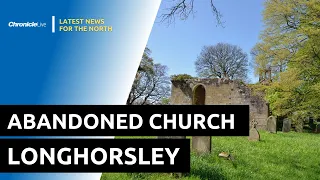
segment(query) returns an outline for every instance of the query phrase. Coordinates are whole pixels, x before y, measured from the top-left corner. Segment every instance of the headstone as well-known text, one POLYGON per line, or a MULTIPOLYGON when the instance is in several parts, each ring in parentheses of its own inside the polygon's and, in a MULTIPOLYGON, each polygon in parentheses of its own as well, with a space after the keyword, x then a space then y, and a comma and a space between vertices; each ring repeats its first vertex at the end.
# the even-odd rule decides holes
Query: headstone
POLYGON ((277 122, 276 117, 272 116, 270 116, 269 118, 268 116, 267 123, 267 131, 271 133, 276 133, 277 131, 277 122))
POLYGON ((257 121, 254 121, 256 120, 252 118, 251 123, 251 128, 250 128, 248 140, 251 141, 260 141, 260 135, 256 128, 257 123, 258 125, 257 121))
POLYGON ((258 124, 258 123, 254 118, 253 114, 250 113, 250 119, 249 117, 250 121, 250 130, 252 128, 256 128, 258 124))
POLYGON ((211 151, 211 136, 193 136, 192 139, 192 150, 199 154, 201 154, 210 153, 211 151))
POLYGON ((256 128, 251 128, 249 134, 248 140, 251 141, 260 141, 260 135, 256 128))
POLYGON ((290 120, 286 118, 286 119, 283 120, 283 124, 282 131, 285 132, 290 132, 291 128, 291 120, 290 120))

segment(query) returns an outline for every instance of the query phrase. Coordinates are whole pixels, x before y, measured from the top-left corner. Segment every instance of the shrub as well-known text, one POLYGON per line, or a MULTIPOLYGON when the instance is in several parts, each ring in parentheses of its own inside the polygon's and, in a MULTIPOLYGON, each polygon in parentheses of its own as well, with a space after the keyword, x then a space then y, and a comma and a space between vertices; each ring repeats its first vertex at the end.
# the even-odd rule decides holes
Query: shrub
POLYGON ((176 75, 172 75, 171 77, 172 81, 183 81, 188 79, 192 79, 194 78, 190 75, 186 74, 180 74, 176 75))

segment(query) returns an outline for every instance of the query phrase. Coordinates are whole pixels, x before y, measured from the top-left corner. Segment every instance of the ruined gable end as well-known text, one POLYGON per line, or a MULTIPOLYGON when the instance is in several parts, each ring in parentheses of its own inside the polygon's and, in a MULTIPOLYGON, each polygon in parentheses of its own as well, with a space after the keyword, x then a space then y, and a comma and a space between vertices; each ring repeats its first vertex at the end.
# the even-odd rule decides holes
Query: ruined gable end
POLYGON ((253 94, 250 88, 243 83, 242 82, 216 78, 217 79, 196 79, 176 80, 172 80, 171 100, 171 104, 176 105, 189 105, 194 104, 217 105, 250 105, 250 113, 251 121, 253 120, 257 122, 256 128, 259 129, 266 130, 267 124, 267 120, 269 113, 268 105, 261 97, 253 94))

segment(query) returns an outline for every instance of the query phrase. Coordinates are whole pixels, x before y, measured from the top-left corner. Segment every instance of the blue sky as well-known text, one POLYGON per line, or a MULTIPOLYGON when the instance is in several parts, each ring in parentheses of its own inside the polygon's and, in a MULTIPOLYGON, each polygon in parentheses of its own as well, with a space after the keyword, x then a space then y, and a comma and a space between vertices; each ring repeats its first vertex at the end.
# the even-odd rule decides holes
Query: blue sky
MULTIPOLYGON (((183 21, 176 20, 174 24, 170 25, 169 27, 165 24, 159 23, 155 23, 149 38, 148 45, 152 52, 151 56, 154 58, 155 62, 169 66, 169 75, 178 74, 184 74, 184 73, 196 76, 194 63, 203 46, 208 45, 213 45, 219 42, 224 42, 240 46, 248 54, 251 61, 250 51, 259 39, 259 34, 263 28, 262 15, 264 0, 214 0, 216 6, 223 16, 222 19, 225 22, 223 27, 218 26, 212 13, 209 0, 195 0, 195 8, 196 13, 194 17, 190 16, 189 20, 183 21)), ((157 16, 159 16, 168 5, 168 0, 162 0, 162 3, 157 16)), ((257 81, 257 77, 254 77, 253 72, 249 72, 249 76, 253 82, 257 81)))

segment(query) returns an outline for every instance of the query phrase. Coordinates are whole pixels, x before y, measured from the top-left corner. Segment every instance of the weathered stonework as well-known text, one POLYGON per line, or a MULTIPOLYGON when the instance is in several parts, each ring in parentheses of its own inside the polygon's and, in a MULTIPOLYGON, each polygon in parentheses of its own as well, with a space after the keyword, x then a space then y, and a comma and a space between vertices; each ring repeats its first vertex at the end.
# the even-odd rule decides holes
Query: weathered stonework
POLYGON ((210 105, 250 105, 250 116, 257 122, 256 127, 259 130, 266 130, 267 126, 267 119, 269 115, 269 111, 267 103, 258 95, 254 95, 249 87, 239 81, 235 81, 224 79, 196 79, 182 80, 178 81, 172 80, 172 89, 170 102, 174 105, 186 105, 193 104, 193 90, 200 85, 204 86, 205 90, 205 103, 203 104, 210 105))

